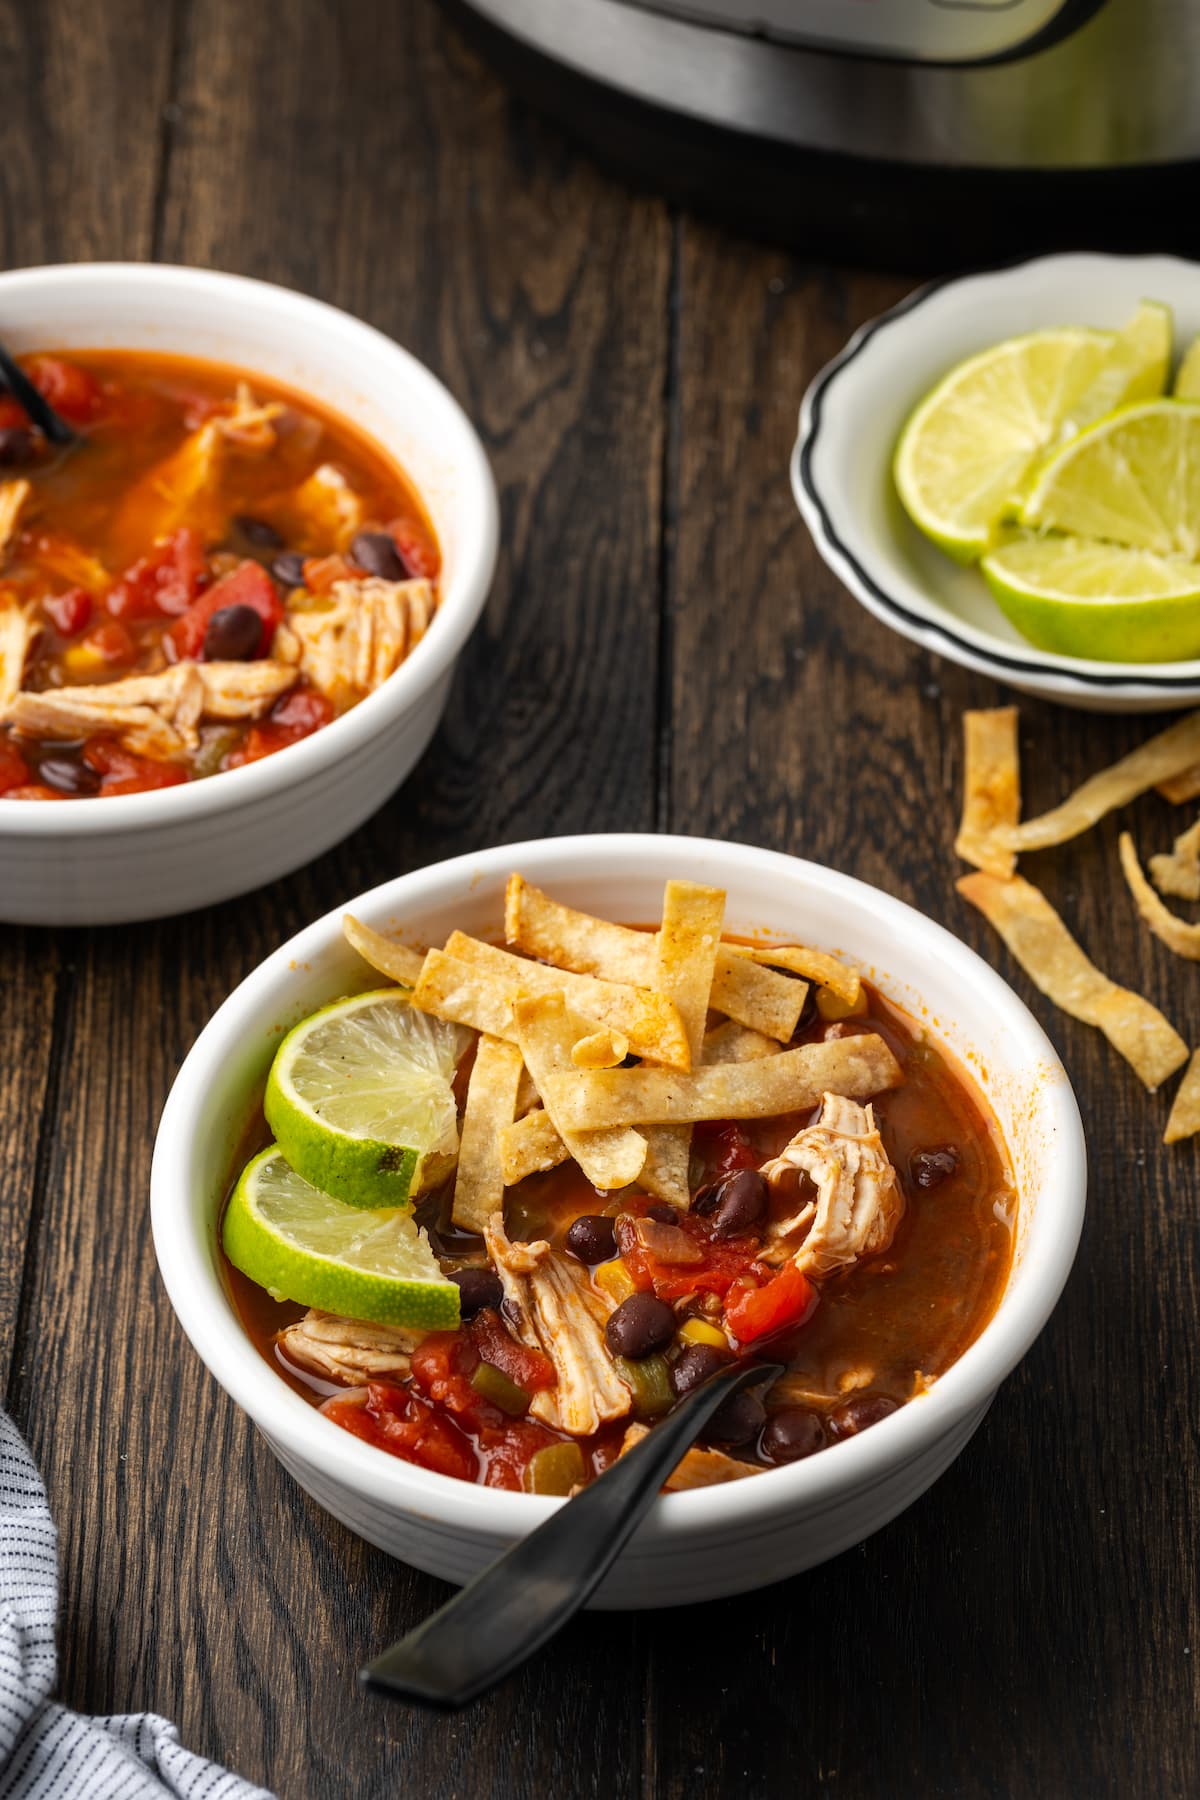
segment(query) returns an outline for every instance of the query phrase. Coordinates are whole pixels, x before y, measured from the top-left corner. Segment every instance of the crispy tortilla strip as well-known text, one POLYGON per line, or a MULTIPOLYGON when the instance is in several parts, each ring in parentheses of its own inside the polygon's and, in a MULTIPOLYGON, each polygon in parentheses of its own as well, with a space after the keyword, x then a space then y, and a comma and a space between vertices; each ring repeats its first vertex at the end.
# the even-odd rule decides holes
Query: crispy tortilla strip
POLYGON ((426 953, 411 998, 417 1009, 515 1043, 518 1037, 511 1010, 518 991, 514 987, 494 981, 487 972, 433 948, 426 953))
POLYGON ((994 834, 995 847, 1020 852, 1059 845, 1084 832, 1106 814, 1158 784, 1182 772, 1200 759, 1200 710, 1185 717, 1112 766, 1097 773, 1050 812, 1011 827, 998 827, 994 834))
POLYGON ((462 1125, 451 1217, 457 1228, 482 1234, 491 1215, 503 1208, 504 1183, 498 1134, 513 1121, 523 1061, 520 1049, 507 1041, 485 1035, 479 1041, 469 1083, 462 1125))
MULTIPOLYGON (((726 899, 724 890, 672 879, 665 886, 661 925, 657 935, 656 987, 675 1001, 688 1036, 691 1066, 697 1069, 701 1063, 705 1030, 726 899)), ((646 1131, 647 1155, 639 1181, 642 1189, 681 1211, 686 1211, 690 1201, 689 1171, 692 1135, 691 1125, 651 1127, 646 1131)))
POLYGON ((814 1107, 827 1089, 850 1098, 866 1099, 901 1082, 900 1068, 884 1041, 872 1033, 801 1046, 757 1061, 703 1068, 689 1075, 645 1067, 593 1072, 557 1072, 540 1085, 546 1105, 556 1116, 560 1128, 577 1131, 644 1123, 692 1123, 709 1120, 763 1117, 814 1107))
POLYGON ((1194 901, 1200 899, 1200 818, 1190 828, 1175 839, 1171 852, 1154 855, 1149 860, 1150 877, 1161 894, 1194 901))
POLYGON ((686 1034, 675 1003, 661 994, 621 982, 615 982, 549 968, 455 931, 445 944, 445 955, 481 969, 498 989, 503 988, 510 996, 559 994, 580 1015, 621 1032, 628 1039, 630 1051, 653 1062, 686 1071, 690 1066, 690 1053, 686 1034))
POLYGON ((410 989, 415 987, 420 977, 424 961, 424 953, 404 945, 368 927, 349 914, 343 916, 343 934, 349 943, 371 967, 410 989))
MULTIPOLYGON (((520 950, 578 973, 643 987, 654 986, 656 963, 656 935, 596 918, 555 902, 514 873, 507 884, 505 929, 507 941, 520 950)), ((710 1006, 743 1024, 785 1043, 795 1030, 808 991, 802 985, 735 952, 735 947, 724 943, 718 947, 710 1006)))
POLYGON ((560 1072, 570 1070, 578 1077, 593 1080, 616 1071, 604 1071, 585 1075, 572 1069, 571 1048, 580 1035, 587 1035, 581 1021, 569 1014, 561 993, 517 998, 512 1009, 522 1055, 541 1092, 547 1110, 570 1153, 590 1182, 602 1192, 624 1187, 637 1180, 646 1158, 645 1137, 626 1127, 573 1130, 565 1124, 547 1095, 547 1082, 561 1078, 560 1072))
POLYGON ((1156 784, 1157 791, 1171 804, 1184 804, 1200 796, 1200 761, 1197 761, 1178 774, 1156 784))
POLYGON ((1015 851, 1000 847, 995 840, 998 829, 1017 827, 1020 817, 1020 785, 1018 739, 1018 712, 1015 706, 964 712, 964 801, 960 827, 954 848, 961 859, 1000 878, 1009 878, 1016 869, 1015 851))
POLYGON ((577 1041, 572 1048, 572 1062, 577 1068, 607 1068, 619 1066, 629 1054, 629 1040, 621 1033, 606 1027, 577 1041))
MULTIPOLYGON (((761 1473, 761 1466, 737 1460, 718 1450, 692 1447, 684 1455, 664 1484, 665 1491, 680 1491, 720 1484, 761 1473)), ((625 1455, 647 1436, 649 1427, 635 1422, 626 1429, 619 1455, 625 1455)))
POLYGON ((775 1040, 729 1019, 705 1034, 701 1056, 701 1065, 708 1066, 716 1064, 752 1061, 777 1052, 778 1047, 775 1040))
POLYGON ((6 602, 0 601, 0 718, 6 714, 20 691, 26 659, 31 645, 39 634, 40 624, 35 618, 32 605, 23 605, 13 599, 6 602))
POLYGON ((1131 835, 1127 831, 1119 837, 1119 852, 1122 869, 1139 914, 1152 932, 1176 954, 1190 960, 1200 960, 1200 924, 1187 923, 1169 910, 1148 882, 1140 865, 1131 835))
POLYGON ((1004 882, 981 871, 959 879, 956 890, 984 914, 1041 992, 1066 1013, 1101 1030, 1116 1050, 1125 1057, 1148 1089, 1153 1091, 1187 1059, 1187 1046, 1167 1020, 1146 1000, 1114 983, 1091 963, 1042 892, 1019 876, 1004 882))
POLYGON ((861 995, 861 979, 857 970, 826 953, 798 945, 750 946, 733 944, 728 946, 734 953, 774 969, 784 970, 827 988, 851 1006, 857 1005, 861 995))
POLYGON ((1200 1050, 1193 1053, 1175 1097, 1164 1134, 1164 1143, 1171 1144, 1200 1133, 1200 1050))
POLYGON ((544 1172, 568 1159, 567 1148, 547 1112, 539 1106, 500 1131, 499 1142, 500 1160, 505 1186, 514 1186, 532 1174, 544 1172))

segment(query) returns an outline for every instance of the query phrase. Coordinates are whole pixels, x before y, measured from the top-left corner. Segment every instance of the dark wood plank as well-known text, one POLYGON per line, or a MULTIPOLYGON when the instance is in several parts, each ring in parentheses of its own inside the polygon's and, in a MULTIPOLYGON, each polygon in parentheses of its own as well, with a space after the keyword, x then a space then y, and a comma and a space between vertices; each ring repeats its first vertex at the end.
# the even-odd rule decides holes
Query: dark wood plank
POLYGON ((430 5, 337 7, 313 0, 274 10, 195 0, 181 17, 158 253, 171 260, 215 263, 302 286, 368 317, 428 359, 478 419, 494 459, 504 512, 504 552, 491 607, 460 672, 446 725, 405 790, 349 842, 295 878, 244 901, 161 925, 84 934, 45 1185, 54 1196, 54 1232, 40 1239, 25 1335, 28 1375, 18 1395, 64 1531, 64 1689, 71 1702, 103 1712, 150 1705, 178 1719, 187 1742, 292 1796, 354 1796, 409 1787, 460 1795, 636 1790, 642 1781, 644 1654, 636 1620, 618 1617, 581 1624, 515 1686, 458 1722, 393 1710, 355 1694, 356 1665, 435 1604, 443 1589, 360 1544, 309 1503, 216 1389, 175 1326, 155 1271, 145 1212, 150 1153, 157 1116, 178 1060, 221 997, 284 934, 367 885, 458 850, 530 834, 654 823, 660 486, 671 235, 664 209, 611 186, 518 110, 448 34, 430 5))
MULTIPOLYGON (((1194 1734, 1177 1728, 1196 1706, 1197 1583, 1192 1549, 1196 1472, 1191 1418, 1199 1398, 1194 1337, 1199 1196, 1194 1145, 1168 1154, 1159 1142, 1167 1099, 1147 1096, 1099 1036, 1053 1012, 953 890, 962 708, 1006 699, 1002 691, 904 643, 862 613, 824 568, 793 509, 785 472, 805 383, 855 326, 901 291, 896 283, 806 266, 688 225, 680 281, 679 394, 673 428, 673 723, 669 823, 807 854, 876 883, 946 923, 1013 981, 1059 1045, 1081 1097, 1093 1155, 1092 1207, 1078 1269, 1061 1308, 958 1464, 915 1509, 856 1551, 776 1591, 723 1604, 655 1664, 663 1793, 1004 1796, 1188 1794, 1200 1778, 1194 1734)), ((1194 975, 1137 927, 1116 867, 1114 821, 1073 846, 1027 863, 1103 968, 1160 1000, 1193 1043, 1200 1034, 1200 997, 1194 975)), ((1041 810, 1086 774, 1140 742, 1156 722, 1081 715, 1028 701, 1021 712, 1029 810, 1041 810)), ((1165 844, 1175 823, 1165 805, 1147 800, 1136 814, 1147 848, 1165 844)))

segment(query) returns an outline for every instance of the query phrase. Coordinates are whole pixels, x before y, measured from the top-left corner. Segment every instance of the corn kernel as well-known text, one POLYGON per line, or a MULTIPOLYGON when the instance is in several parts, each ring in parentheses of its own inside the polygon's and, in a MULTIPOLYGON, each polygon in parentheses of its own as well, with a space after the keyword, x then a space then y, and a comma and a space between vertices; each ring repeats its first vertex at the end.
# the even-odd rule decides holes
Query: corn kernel
POLYGON ((70 646, 61 654, 61 664, 65 671, 74 676, 90 676, 109 666, 107 661, 94 647, 84 641, 70 646))
POLYGON ((636 1290, 634 1283, 621 1259, 617 1258, 597 1266, 592 1272, 592 1278, 609 1296, 618 1305, 631 1296, 636 1290))
POLYGON ((865 991, 861 991, 857 1002, 850 1004, 828 988, 823 986, 818 988, 816 999, 817 1012, 824 1021, 831 1022, 865 1014, 868 1007, 865 991))
POLYGON ((705 1320, 693 1317, 684 1321, 679 1330, 679 1338, 690 1344, 705 1344, 717 1348, 726 1350, 730 1348, 727 1337, 718 1327, 705 1320))

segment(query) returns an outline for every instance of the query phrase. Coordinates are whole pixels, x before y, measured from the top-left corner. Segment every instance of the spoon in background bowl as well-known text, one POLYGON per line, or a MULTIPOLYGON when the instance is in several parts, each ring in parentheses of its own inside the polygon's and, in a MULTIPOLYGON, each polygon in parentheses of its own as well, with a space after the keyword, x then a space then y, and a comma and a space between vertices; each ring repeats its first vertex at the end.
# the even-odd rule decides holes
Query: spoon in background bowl
POLYGON ((359 1672, 360 1685, 372 1692, 447 1708, 461 1707, 485 1693, 546 1644, 588 1600, 648 1510, 668 1475, 724 1401, 754 1383, 776 1380, 784 1371, 782 1364, 742 1360, 718 1371, 684 1398, 646 1437, 458 1592, 445 1605, 359 1672))
POLYGON ((49 442, 63 449, 80 441, 80 436, 45 399, 6 348, 0 343, 0 379, 49 442))

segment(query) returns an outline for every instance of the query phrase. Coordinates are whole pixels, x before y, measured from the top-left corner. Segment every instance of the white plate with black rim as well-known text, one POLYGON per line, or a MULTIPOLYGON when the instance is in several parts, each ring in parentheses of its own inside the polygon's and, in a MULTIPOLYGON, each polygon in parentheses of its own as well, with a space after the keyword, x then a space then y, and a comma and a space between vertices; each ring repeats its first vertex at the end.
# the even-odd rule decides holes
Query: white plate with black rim
POLYGON ((915 528, 900 504, 892 478, 892 458, 901 429, 914 406, 944 373, 961 360, 1003 339, 1043 327, 1073 324, 1115 328, 1124 324, 1142 299, 1159 299, 1174 312, 1176 355, 1200 332, 1200 265, 1172 257, 1073 253, 1051 256, 925 286, 861 328, 813 381, 804 398, 790 472, 797 503, 824 560, 859 601, 883 623, 930 650, 1032 695, 1091 710, 1146 712, 1200 704, 1200 661, 1157 663, 1094 661, 1041 651, 1021 637, 999 610, 978 570, 958 566, 915 528))

